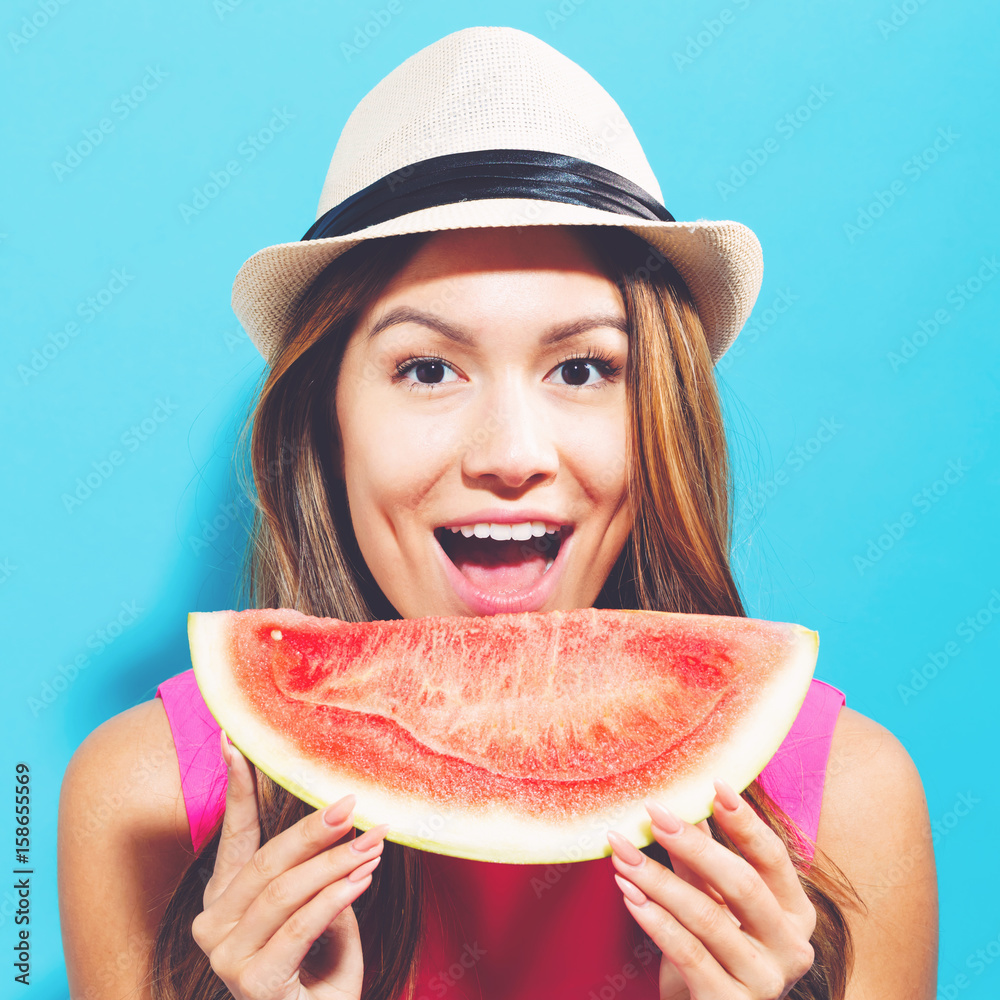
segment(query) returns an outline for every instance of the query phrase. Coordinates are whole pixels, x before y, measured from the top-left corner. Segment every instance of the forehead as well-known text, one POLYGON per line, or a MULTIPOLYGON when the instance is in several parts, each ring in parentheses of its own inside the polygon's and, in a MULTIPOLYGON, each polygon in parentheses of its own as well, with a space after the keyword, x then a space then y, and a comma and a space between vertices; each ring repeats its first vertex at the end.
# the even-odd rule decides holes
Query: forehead
POLYGON ((618 288, 603 270, 598 258, 581 236, 563 227, 527 227, 449 231, 432 234, 372 304, 363 320, 364 339, 369 342, 381 332, 404 323, 421 323, 458 342, 485 324, 545 333, 558 320, 562 328, 597 318, 627 334, 624 306, 618 288))

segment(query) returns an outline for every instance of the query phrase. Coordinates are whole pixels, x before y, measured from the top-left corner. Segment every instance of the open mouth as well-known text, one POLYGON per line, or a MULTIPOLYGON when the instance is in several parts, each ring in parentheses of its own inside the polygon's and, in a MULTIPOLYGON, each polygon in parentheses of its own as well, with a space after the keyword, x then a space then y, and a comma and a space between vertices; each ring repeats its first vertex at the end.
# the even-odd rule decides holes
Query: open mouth
POLYGON ((447 556, 463 576, 476 588, 485 594, 500 595, 513 595, 529 590, 537 584, 551 567, 564 541, 573 531, 572 525, 566 524, 554 531, 523 538, 498 539, 489 536, 479 537, 445 527, 433 529, 435 536, 447 556))

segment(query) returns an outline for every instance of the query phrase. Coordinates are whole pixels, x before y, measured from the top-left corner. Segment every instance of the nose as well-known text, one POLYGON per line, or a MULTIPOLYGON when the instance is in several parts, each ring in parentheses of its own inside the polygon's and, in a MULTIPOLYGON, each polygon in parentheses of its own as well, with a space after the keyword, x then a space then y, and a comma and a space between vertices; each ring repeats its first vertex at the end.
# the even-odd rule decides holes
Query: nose
POLYGON ((485 395, 466 429, 462 467, 463 474, 470 479, 489 482, 490 487, 516 490, 531 485, 540 485, 552 479, 558 469, 558 456, 550 412, 546 412, 543 401, 515 379, 504 379, 485 395))

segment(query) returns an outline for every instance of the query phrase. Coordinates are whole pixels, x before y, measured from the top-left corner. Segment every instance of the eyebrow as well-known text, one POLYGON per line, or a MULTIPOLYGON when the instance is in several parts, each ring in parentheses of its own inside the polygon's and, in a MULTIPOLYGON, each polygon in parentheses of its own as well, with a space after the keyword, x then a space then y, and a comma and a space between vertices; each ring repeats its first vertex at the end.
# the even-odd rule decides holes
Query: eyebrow
MULTIPOLYGON (((438 317, 407 306, 396 306, 375 323, 367 335, 366 342, 371 342, 375 336, 390 326, 409 322, 423 325, 435 330, 450 340, 468 347, 474 347, 474 341, 463 331, 438 317)), ((593 328, 605 327, 617 329, 629 336, 628 324, 624 318, 613 313, 602 313, 578 318, 554 325, 541 337, 541 344, 546 347, 578 335, 593 328)))

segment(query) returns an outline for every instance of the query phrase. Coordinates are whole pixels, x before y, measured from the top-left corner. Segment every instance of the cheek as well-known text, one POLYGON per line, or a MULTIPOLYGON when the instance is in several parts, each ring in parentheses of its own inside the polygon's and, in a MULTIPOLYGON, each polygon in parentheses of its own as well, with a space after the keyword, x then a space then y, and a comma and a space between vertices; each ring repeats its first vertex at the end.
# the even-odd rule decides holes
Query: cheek
POLYGON ((573 467, 588 493, 597 502, 615 503, 626 488, 627 454, 627 437, 624 418, 620 420, 604 420, 591 423, 581 422, 573 429, 572 449, 566 453, 573 456, 573 467))
POLYGON ((366 401, 359 398, 341 423, 348 496, 359 517, 368 517, 383 521, 393 510, 415 510, 445 469, 456 461, 455 422, 439 420, 421 420, 401 413, 384 398, 379 405, 365 405, 366 401))

